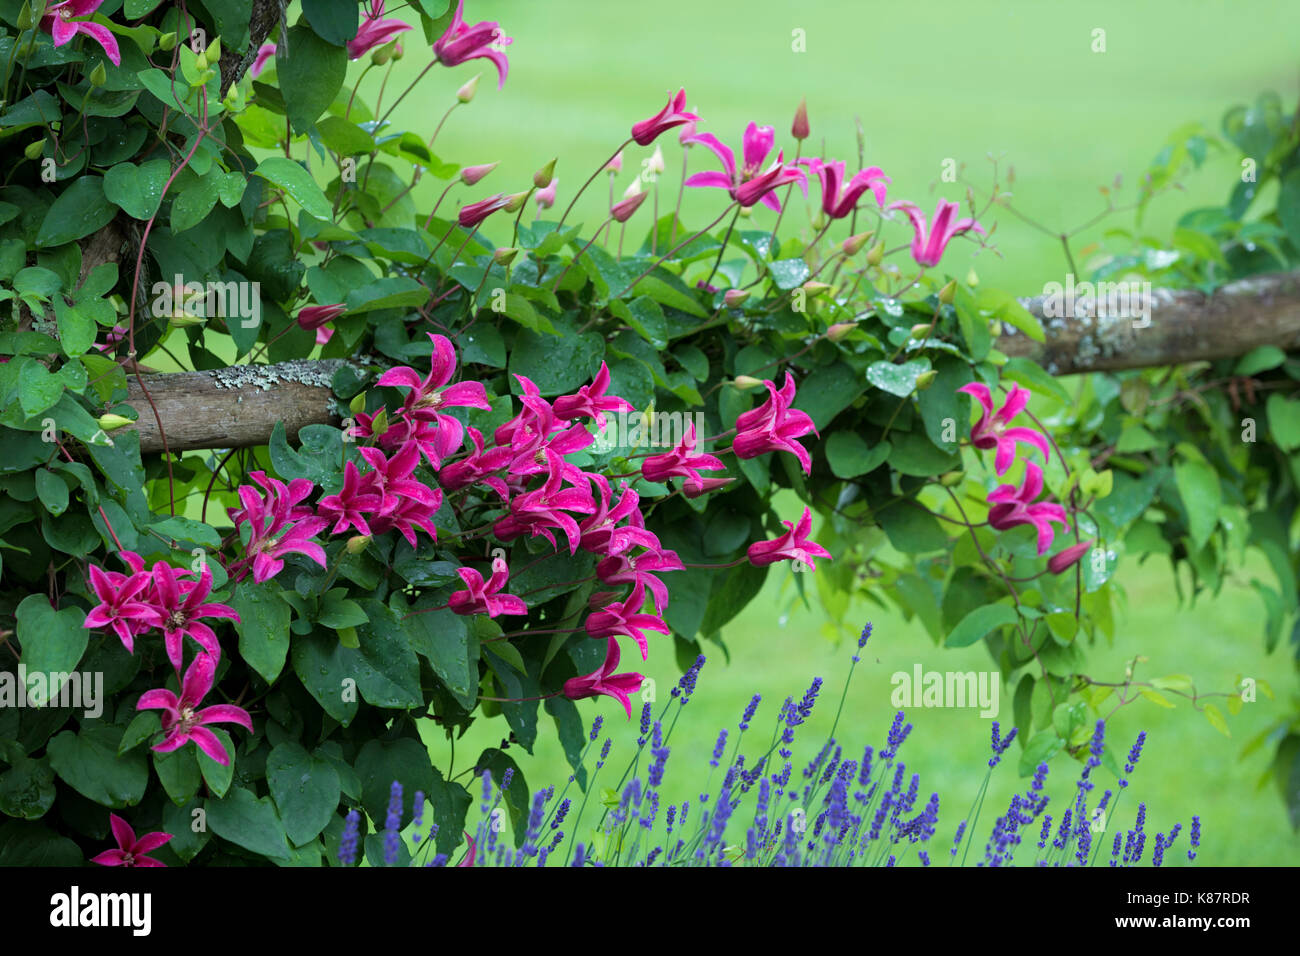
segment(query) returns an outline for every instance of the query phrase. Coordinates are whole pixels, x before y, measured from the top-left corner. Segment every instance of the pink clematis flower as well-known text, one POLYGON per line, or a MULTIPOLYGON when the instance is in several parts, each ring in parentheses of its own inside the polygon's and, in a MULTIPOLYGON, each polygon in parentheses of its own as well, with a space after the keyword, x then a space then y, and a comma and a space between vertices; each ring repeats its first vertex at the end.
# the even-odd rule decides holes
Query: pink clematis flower
POLYGON ((610 212, 611 218, 620 223, 626 223, 650 194, 645 192, 637 192, 619 201, 612 206, 610 212))
POLYGON ((893 181, 878 167, 870 167, 859 172, 845 184, 845 162, 837 160, 828 162, 815 158, 808 158, 797 161, 803 165, 807 165, 812 173, 819 178, 822 191, 822 209, 828 217, 834 219, 845 218, 853 212, 861 195, 868 190, 872 192, 877 204, 883 208, 886 194, 886 186, 893 181))
POLYGON ((1036 528, 1038 540, 1037 553, 1041 556, 1050 548, 1054 535, 1052 522, 1068 527, 1065 510, 1059 504, 1035 501, 1043 490, 1043 479, 1041 467, 1032 462, 1026 462, 1026 471, 1024 481, 1019 489, 1009 484, 1001 485, 987 496, 991 506, 987 515, 990 526, 998 530, 1005 530, 1021 524, 1031 524, 1036 528))
POLYGON ((584 626, 591 638, 613 638, 620 635, 632 637, 637 643, 644 660, 648 658, 648 645, 644 630, 651 630, 667 635, 670 631, 660 616, 641 612, 645 599, 645 584, 638 580, 625 600, 612 603, 588 616, 584 626))
POLYGON ((940 199, 933 219, 928 228, 924 215, 916 204, 905 200, 891 203, 888 209, 903 209, 915 230, 911 248, 914 260, 923 267, 931 267, 938 264, 949 242, 954 236, 969 231, 974 231, 982 235, 987 233, 978 222, 970 218, 953 219, 960 208, 959 204, 940 199))
POLYGON ((153 832, 144 834, 137 838, 133 829, 123 818, 114 813, 110 813, 110 828, 119 848, 104 851, 92 858, 91 862, 106 866, 166 867, 164 863, 146 855, 172 840, 172 835, 164 832, 153 832))
POLYGON ((697 122, 699 118, 696 114, 686 111, 686 95, 683 87, 675 96, 670 96, 667 105, 652 117, 634 124, 631 130, 632 137, 638 145, 646 146, 667 130, 684 124, 697 122))
POLYGON ((346 44, 350 60, 356 60, 372 50, 387 43, 396 35, 412 29, 410 25, 399 19, 383 17, 386 0, 369 0, 362 5, 363 15, 362 22, 355 37, 346 44))
POLYGON ((979 421, 972 430, 971 436, 974 446, 981 449, 996 448, 995 459, 995 470, 998 475, 1005 473, 1014 461, 1018 441, 1031 444, 1040 450, 1045 459, 1049 457, 1050 447, 1047 438, 1036 430, 1025 427, 1008 428, 1009 423, 1026 407, 1031 397, 1031 393, 1017 385, 1013 385, 1004 404, 994 413, 989 388, 981 383, 969 383, 956 390, 976 398, 984 410, 979 421))
POLYGON ((88 613, 83 626, 90 629, 109 628, 122 640, 127 650, 132 653, 134 637, 161 624, 160 614, 153 605, 152 576, 142 570, 143 562, 132 552, 122 552, 123 559, 129 553, 135 562, 127 561, 135 572, 129 575, 101 569, 93 565, 89 569, 90 585, 101 602, 88 613))
POLYGON ((492 214, 510 204, 512 197, 505 194, 495 194, 482 200, 462 206, 458 212, 458 224, 464 228, 473 228, 479 225, 492 214))
POLYGON ((806 507, 802 516, 797 523, 783 521, 789 530, 776 539, 752 543, 747 550, 748 559, 754 566, 765 566, 783 560, 795 560, 807 565, 810 569, 815 570, 814 557, 831 558, 830 552, 807 538, 811 527, 811 510, 806 507))
POLYGON ((443 490, 429 487, 413 477, 414 470, 420 460, 421 450, 416 443, 406 443, 390 459, 379 449, 370 446, 359 450, 373 470, 362 477, 367 490, 379 494, 380 504, 376 513, 367 521, 374 534, 397 529, 414 548, 417 544, 415 530, 418 526, 436 541, 437 531, 432 519, 442 505, 443 490))
POLYGON ((640 582, 650 589, 657 609, 661 614, 667 606, 669 598, 667 588, 655 574, 675 570, 684 570, 684 566, 675 551, 656 548, 635 556, 624 553, 605 558, 597 564, 596 573, 599 580, 607 584, 635 584, 640 582))
POLYGON ((774 145, 774 129, 768 126, 760 127, 752 121, 745 130, 742 143, 744 162, 743 167, 737 168, 733 151, 710 133, 696 134, 690 141, 703 144, 716 154, 722 162, 726 172, 703 172, 694 174, 685 181, 686 186, 714 187, 726 189, 730 195, 744 207, 750 207, 759 202, 778 212, 782 206, 773 191, 783 185, 798 182, 806 194, 807 186, 806 177, 803 171, 783 163, 783 151, 766 171, 760 171, 762 164, 774 145))
POLYGON ((322 497, 318 505, 319 516, 335 522, 329 533, 336 535, 353 528, 360 534, 369 536, 373 533, 366 520, 366 513, 378 510, 382 503, 382 495, 378 493, 364 481, 354 462, 348 461, 345 465, 343 486, 338 494, 322 497))
POLYGON ((811 473, 811 459, 806 449, 795 440, 810 432, 817 433, 814 423, 806 413, 790 407, 796 396, 795 382, 791 373, 787 371, 785 382, 779 391, 769 379, 764 381, 770 397, 761 406, 738 416, 736 423, 737 433, 732 448, 738 458, 749 459, 770 451, 786 451, 796 455, 805 473, 811 473))
POLYGON ((618 502, 611 507, 612 491, 605 476, 593 472, 590 477, 597 487, 599 496, 595 511, 578 526, 581 532, 580 545, 584 550, 604 556, 620 553, 635 545, 657 549, 659 545, 658 538, 650 532, 644 530, 644 524, 616 527, 625 518, 640 518, 638 493, 625 483, 620 486, 621 493, 618 502))
POLYGON ((653 482, 661 482, 670 477, 680 477, 696 481, 700 480, 699 470, 722 470, 726 467, 718 458, 707 454, 692 454, 696 445, 696 435, 693 421, 687 428, 680 443, 671 452, 647 457, 642 464, 641 473, 645 480, 653 482))
MULTIPOLYGON (((314 484, 306 478, 292 480, 288 486, 260 471, 253 471, 249 476, 266 491, 262 495, 248 485, 240 486, 238 493, 244 508, 228 510, 237 531, 245 521, 250 525, 250 535, 246 550, 246 557, 237 563, 244 565, 251 561, 254 580, 261 583, 277 575, 284 567, 283 555, 299 552, 322 566, 326 567, 326 555, 320 544, 310 539, 329 524, 327 519, 314 516, 312 507, 300 504, 313 490, 314 484)), ((246 567, 240 573, 241 578, 247 571, 246 567)))
POLYGON ((56 47, 68 44, 79 34, 84 34, 97 42, 103 49, 108 59, 116 66, 121 63, 119 46, 112 32, 103 26, 88 20, 102 4, 102 0, 65 0, 47 7, 40 21, 40 28, 50 32, 56 47))
POLYGON ((604 411, 625 412, 634 410, 631 403, 617 396, 605 396, 610 382, 610 375, 607 363, 603 362, 591 385, 581 386, 574 395, 564 396, 556 399, 553 406, 556 417, 565 421, 584 416, 593 418, 599 428, 604 428, 606 421, 604 411))
POLYGON ((566 680, 563 686, 564 696, 572 701, 600 695, 612 697, 620 702, 631 720, 632 713, 629 695, 640 691, 645 679, 643 675, 633 672, 614 674, 620 662, 621 651, 616 639, 611 636, 608 640, 607 654, 604 664, 596 671, 591 674, 566 680))
POLYGON ((303 307, 299 312, 296 320, 298 325, 305 330, 318 330, 327 323, 337 318, 346 311, 346 306, 342 304, 332 304, 303 307))
POLYGON ((276 53, 277 47, 275 43, 267 42, 261 45, 249 70, 250 77, 257 78, 264 69, 267 63, 276 53))
POLYGON ((166 653, 176 672, 180 673, 183 660, 183 639, 187 635, 194 639, 212 659, 214 666, 220 659, 220 647, 214 631, 199 619, 206 617, 224 618, 239 622, 239 615, 228 605, 217 603, 204 603, 211 590, 211 571, 206 562, 202 563, 199 580, 195 582, 178 581, 175 569, 162 560, 155 564, 152 572, 155 597, 155 606, 160 620, 158 625, 163 631, 166 653))
POLYGON ((503 47, 513 43, 512 38, 504 36, 499 24, 493 21, 485 21, 469 25, 462 19, 464 0, 458 0, 456 11, 446 31, 433 45, 433 51, 439 62, 448 67, 455 66, 476 58, 487 58, 493 63, 499 73, 499 89, 503 87, 509 68, 508 60, 504 52, 493 48, 493 43, 503 47))
POLYGON ((585 474, 567 463, 559 463, 553 460, 546 480, 541 487, 517 495, 510 501, 510 514, 497 523, 494 529, 498 537, 508 541, 527 529, 533 536, 542 535, 555 547, 556 540, 550 529, 557 528, 565 531, 571 554, 576 553, 582 535, 576 520, 568 512, 592 515, 597 509, 587 481, 585 487, 578 485, 575 479, 586 479, 585 474), (562 487, 566 479, 573 487, 562 487))
POLYGON ((229 766, 230 758, 221 741, 205 725, 220 723, 236 723, 253 732, 250 715, 239 706, 219 704, 196 710, 212 687, 215 675, 215 663, 207 654, 196 655, 183 677, 180 697, 167 689, 154 689, 141 694, 136 710, 157 709, 163 710, 162 721, 165 738, 151 749, 160 752, 173 752, 190 741, 220 765, 229 766))
POLYGON ((514 453, 507 447, 496 447, 485 451, 483 436, 477 428, 467 427, 467 431, 475 451, 463 459, 442 468, 438 475, 439 484, 447 491, 455 491, 480 481, 492 489, 503 499, 508 499, 510 495, 505 481, 492 474, 508 465, 514 453))
POLYGON ((473 407, 491 411, 483 383, 470 381, 447 386, 457 367, 455 352, 451 342, 444 336, 434 333, 428 333, 433 346, 430 361, 430 373, 422 379, 412 368, 401 366, 389 369, 377 381, 377 385, 410 388, 402 409, 410 417, 437 420, 438 410, 444 407, 473 407))
POLYGON ((457 568, 457 572, 469 590, 455 591, 448 600, 448 607, 455 613, 463 615, 487 613, 491 618, 500 615, 524 615, 529 611, 526 603, 518 596, 498 593, 506 585, 509 576, 506 562, 498 557, 492 561, 492 574, 486 583, 479 571, 466 567, 457 568))

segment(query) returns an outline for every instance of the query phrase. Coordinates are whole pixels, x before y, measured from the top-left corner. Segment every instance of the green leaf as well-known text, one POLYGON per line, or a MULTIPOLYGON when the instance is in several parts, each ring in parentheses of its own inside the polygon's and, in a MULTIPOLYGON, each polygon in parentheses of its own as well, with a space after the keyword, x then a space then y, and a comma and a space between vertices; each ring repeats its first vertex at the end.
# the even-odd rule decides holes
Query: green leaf
POLYGON ((1275 392, 1269 398, 1266 406, 1270 431, 1279 448, 1288 452, 1300 448, 1300 401, 1288 399, 1275 392))
POLYGON ((297 847, 316 837, 329 824, 338 807, 341 791, 340 776, 330 760, 310 754, 297 742, 286 742, 274 747, 267 758, 266 769, 267 782, 290 842, 297 847))
POLYGON ((926 359, 918 359, 896 365, 887 361, 878 361, 867 367, 866 380, 875 387, 898 397, 906 397, 914 391, 918 377, 931 369, 930 362, 926 359))
POLYGON ((1002 377, 1025 387, 1038 394, 1048 394, 1067 404, 1071 404, 1071 398, 1062 385, 1033 361, 1022 357, 1015 357, 1008 360, 1001 370, 1002 377))
POLYGON ((342 431, 327 425, 310 425, 301 429, 298 436, 301 447, 297 451, 289 446, 283 422, 276 422, 268 449, 272 464, 277 474, 286 481, 304 477, 319 485, 327 483, 340 471, 343 459, 342 431))
MULTIPOLYGON (((277 52, 276 69, 289 120, 295 132, 305 133, 330 106, 341 87, 347 71, 348 55, 346 49, 323 38, 310 28, 300 24, 289 29, 286 43, 281 43, 277 52)), ((334 3, 330 6, 344 7, 350 5, 334 3)), ((316 215, 327 220, 329 215, 316 215)))
POLYGON ((1018 619, 1014 608, 1004 604, 990 604, 968 613, 949 634, 944 645, 948 647, 966 647, 985 637, 989 633, 1001 627, 1014 623, 1018 619))
MULTIPOLYGON (((18 606, 15 612, 18 639, 22 647, 22 659, 29 675, 70 674, 79 681, 81 676, 72 673, 84 654, 88 643, 90 631, 82 626, 85 614, 72 606, 57 611, 52 608, 46 594, 28 594, 18 606)), ((36 687, 28 693, 29 702, 34 706, 43 706, 59 693, 60 687, 36 687)), ((88 703, 83 701, 83 707, 90 709, 88 703)))
POLYGON ((302 207, 307 214, 317 219, 332 220, 332 205, 304 167, 289 158, 281 156, 272 156, 262 160, 253 174, 265 179, 283 190, 302 207))
POLYGON ((174 235, 201 223, 212 210, 218 200, 218 179, 225 175, 215 168, 207 174, 176 195, 172 203, 170 225, 174 235))
POLYGON ((1208 540, 1217 523, 1221 497, 1221 489, 1217 474, 1211 466, 1201 461, 1183 461, 1174 466, 1174 481, 1187 515, 1189 534, 1192 540, 1194 550, 1199 551, 1208 540))
POLYGON ((341 647, 338 640, 327 634, 315 633, 292 641, 291 660, 294 671, 304 686, 328 715, 346 727, 356 715, 358 708, 355 673, 353 664, 355 652, 341 647))
POLYGON ((53 772, 47 759, 35 760, 22 755, 10 761, 12 765, 9 770, 0 775, 0 812, 8 816, 31 820, 38 819, 48 811, 55 801, 56 791, 53 772))
POLYGON ((55 311, 59 334, 60 346, 66 355, 73 358, 83 355, 94 343, 98 330, 97 324, 87 311, 75 305, 66 305, 61 296, 55 298, 55 311))
POLYGON ((477 642, 471 645, 464 618, 446 609, 437 611, 412 613, 401 622, 411 647, 428 661, 439 679, 462 707, 472 709, 478 693, 478 663, 477 642))
MULTIPOLYGON (((513 375, 523 375, 534 382, 543 396, 562 395, 592 381, 604 356, 605 342, 597 332, 580 333, 572 320, 558 319, 553 324, 559 334, 559 338, 525 330, 517 333, 511 354, 509 370, 513 375)), ((519 387, 512 380, 512 388, 519 387)))
POLYGON ((1034 341, 1041 343, 1045 342, 1045 334, 1038 319, 1026 310, 1012 294, 1003 290, 986 287, 978 291, 977 298, 978 308, 992 313, 995 318, 1017 329, 1034 341))
POLYGON ((194 754, 205 782, 210 792, 218 798, 224 797, 232 784, 236 754, 232 738, 226 730, 216 727, 209 728, 221 743, 231 762, 225 765, 219 763, 195 746, 194 754))
POLYGON ((119 757, 116 752, 121 734, 121 728, 97 722, 82 727, 79 733, 63 731, 48 742, 47 751, 51 766, 61 779, 86 798, 103 806, 119 809, 136 804, 143 798, 149 777, 147 761, 143 752, 136 750, 119 757))
POLYGON ((529 789, 523 774, 514 759, 500 749, 488 748, 481 753, 474 767, 475 776, 481 776, 484 770, 490 771, 494 788, 499 789, 507 771, 511 771, 510 785, 504 790, 502 797, 513 824, 516 846, 521 846, 527 833, 529 812, 529 789))
POLYGON ((103 179, 98 176, 87 175, 79 178, 62 191, 50 206, 42 223, 35 242, 36 248, 49 248, 80 239, 103 227, 114 217, 114 207, 105 196, 103 179))
POLYGON ((105 173, 103 185, 105 197, 133 218, 144 221, 149 219, 157 211, 163 195, 163 188, 171 171, 169 162, 165 159, 154 159, 137 166, 131 163, 121 163, 112 167, 105 173))
POLYGON ((38 497, 45 509, 52 515, 57 516, 62 514, 67 509, 69 502, 69 491, 68 486, 63 480, 44 468, 40 468, 35 473, 35 485, 38 497))
MULTIPOLYGON (((1282 179, 1277 201, 1277 211, 1280 222, 1292 246, 1300 250, 1300 168, 1293 167, 1282 179)), ((1258 160, 1263 163, 1263 156, 1258 160)))
POLYGON ((221 800, 208 799, 204 801, 208 826, 216 835, 258 855, 285 861, 290 855, 284 827, 269 797, 257 798, 245 788, 234 788, 221 800))
POLYGON ((404 709, 420 707, 423 703, 419 676, 420 670, 418 658, 405 638, 401 620, 392 610, 376 601, 368 600, 363 604, 368 621, 356 629, 360 645, 359 652, 353 652, 355 659, 354 669, 357 687, 364 699, 373 706, 404 709))
MULTIPOLYGON (((433 794, 438 779, 430 761, 429 754, 419 740, 407 736, 391 740, 371 739, 364 745, 355 762, 355 768, 362 787, 362 807, 371 820, 382 821, 387 817, 392 785, 395 781, 401 784, 403 791, 403 820, 409 820, 415 792, 421 791, 428 795, 433 794)), ((440 831, 446 828, 439 819, 440 831)))
POLYGON ((803 258, 780 259, 771 263, 768 267, 773 283, 780 289, 784 291, 792 290, 807 281, 812 272, 803 258))
MULTIPOLYGON (((303 15, 317 35, 329 43, 342 47, 358 33, 358 5, 350 3, 340 3, 335 0, 302 0, 303 15)), ((294 840, 296 844, 303 842, 294 840)))
POLYGON ((273 581, 266 581, 259 584, 248 579, 239 584, 229 602, 241 618, 235 626, 239 639, 239 651, 245 662, 269 683, 274 682, 284 667, 290 644, 289 628, 291 613, 289 605, 283 600, 281 587, 273 581))
POLYGON ((874 516, 894 548, 901 552, 909 554, 923 553, 946 548, 950 539, 935 517, 920 506, 908 500, 902 500, 882 509, 874 516))
POLYGON ((1020 776, 1027 776, 1034 773, 1039 764, 1050 762, 1051 758, 1063 749, 1066 742, 1059 737, 1054 729, 1041 731, 1032 738, 1026 746, 1020 757, 1018 768, 1020 776))
POLYGON ((196 749, 187 747, 170 753, 152 752, 152 758, 156 774, 172 802, 177 805, 185 805, 196 795, 202 779, 194 754, 196 749))

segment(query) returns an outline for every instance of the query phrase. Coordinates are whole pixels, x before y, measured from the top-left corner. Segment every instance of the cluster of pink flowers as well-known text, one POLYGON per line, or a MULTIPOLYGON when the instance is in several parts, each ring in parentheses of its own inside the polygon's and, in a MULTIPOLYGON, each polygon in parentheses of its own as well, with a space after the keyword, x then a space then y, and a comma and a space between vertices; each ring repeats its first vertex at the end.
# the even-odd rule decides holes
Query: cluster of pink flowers
MULTIPOLYGON (((1038 449, 1046 460, 1050 451, 1048 439, 1039 431, 1026 427, 1012 427, 1011 423, 1026 407, 1031 396, 1028 390, 1013 384, 1004 403, 995 412, 990 389, 982 383, 971 383, 956 390, 973 396, 980 404, 983 413, 971 432, 972 445, 982 450, 995 449, 994 467, 998 476, 1007 472, 1015 461, 1019 443, 1028 444, 1038 449)), ((1010 484, 1002 484, 988 494, 988 524, 996 530, 1006 530, 1019 525, 1031 525, 1037 533, 1037 553, 1043 556, 1050 548, 1055 537, 1054 524, 1069 528, 1066 510, 1058 503, 1039 499, 1044 488, 1042 468, 1035 462, 1026 459, 1024 478, 1019 488, 1010 484)), ((1091 544, 1090 540, 1071 546, 1049 560, 1049 570, 1058 574, 1078 561, 1091 544)))
POLYGON ((132 654, 136 637, 156 629, 162 633, 166 653, 181 686, 180 697, 166 689, 150 690, 141 696, 136 709, 162 709, 163 739, 152 748, 159 752, 171 752, 191 741, 218 764, 229 765, 230 759, 221 741, 205 725, 216 723, 237 723, 252 732, 252 722, 247 712, 238 706, 220 704, 198 709, 212 687, 221 652, 217 636, 205 619, 228 619, 239 622, 239 615, 228 605, 208 601, 213 577, 206 561, 196 576, 188 576, 160 560, 148 571, 142 558, 133 551, 118 552, 130 574, 89 567, 90 586, 100 603, 88 612, 83 627, 112 630, 132 654), (200 648, 182 676, 186 636, 200 648))

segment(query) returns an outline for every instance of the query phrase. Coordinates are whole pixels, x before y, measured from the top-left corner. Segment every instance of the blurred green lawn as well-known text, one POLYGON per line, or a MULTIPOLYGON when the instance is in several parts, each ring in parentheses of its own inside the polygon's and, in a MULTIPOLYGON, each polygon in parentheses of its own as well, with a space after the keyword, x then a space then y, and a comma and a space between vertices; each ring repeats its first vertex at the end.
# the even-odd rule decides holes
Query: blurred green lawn
MULTIPOLYGON (((559 206, 627 133, 628 125, 658 110, 668 90, 684 85, 705 129, 734 145, 750 119, 777 127, 778 143, 792 149, 787 130, 795 107, 806 95, 816 152, 853 157, 855 114, 866 130, 867 159, 894 177, 890 193, 934 207, 930 190, 946 157, 967 165, 967 177, 987 184, 989 152, 1015 165, 1017 204, 1052 228, 1072 227, 1103 206, 1097 187, 1121 171, 1130 185, 1176 125, 1199 119, 1216 129, 1224 109, 1270 88, 1294 98, 1300 8, 1288 0, 1237 3, 1125 2, 882 3, 664 0, 655 4, 469 0, 468 19, 498 19, 512 38, 510 78, 500 93, 486 60, 432 74, 396 111, 398 125, 430 133, 461 81, 485 71, 476 100, 450 117, 434 151, 459 164, 501 161, 481 186, 452 193, 463 201, 527 187, 531 172, 558 154, 559 206), (792 52, 793 30, 806 30, 806 53, 792 52), (1091 52, 1097 28, 1106 30, 1106 53, 1091 52)), ((1184 863, 1191 814, 1203 817, 1202 864, 1293 864, 1300 861, 1300 839, 1289 830, 1274 786, 1255 787, 1269 760, 1267 749, 1240 761, 1239 749, 1300 691, 1286 648, 1264 656, 1260 608, 1243 568, 1218 597, 1179 607, 1167 564, 1161 558, 1140 568, 1128 559, 1117 575, 1130 596, 1113 647, 1090 652, 1090 670, 1100 679, 1122 677, 1124 660, 1146 654, 1146 674, 1188 673, 1202 690, 1226 689, 1239 672, 1269 679, 1280 703, 1262 697, 1230 721, 1233 737, 1226 740, 1183 700, 1171 711, 1143 701, 1122 710, 1110 723, 1110 744, 1125 751, 1140 728, 1149 731, 1146 751, 1113 828, 1128 829, 1139 798, 1148 802, 1150 831, 1184 823, 1171 863, 1184 863)), ((831 724, 852 649, 821 637, 821 612, 786 608, 778 570, 759 599, 723 633, 732 661, 712 647, 698 692, 674 735, 665 796, 697 798, 718 728, 734 725, 752 693, 764 694, 755 733, 767 734, 781 700, 821 674, 828 682, 795 755, 806 761, 831 724)), ((872 619, 876 632, 854 680, 838 735, 855 759, 866 742, 878 746, 892 714, 889 676, 896 671, 989 669, 983 649, 937 650, 917 623, 864 607, 844 627, 850 633, 872 619)), ((908 712, 916 727, 901 756, 922 775, 922 802, 932 789, 941 794, 941 845, 967 810, 985 771, 990 723, 966 711, 933 709, 908 712)), ((1029 295, 1066 270, 1058 246, 1004 214, 996 236, 998 256, 954 250, 943 265, 957 275, 973 264, 983 280, 1029 295)), ((1144 227, 1161 236, 1186 209, 1222 198, 1235 171, 1226 158, 1212 159, 1183 194, 1161 199, 1144 227)), ((544 714, 534 757, 515 753, 531 786, 562 785, 569 771, 544 714)), ((581 703, 584 720, 602 712, 617 742, 603 785, 614 783, 634 745, 637 732, 612 700, 581 703)), ((456 773, 505 734, 503 720, 480 720, 456 747, 456 773)), ((978 833, 982 838, 1021 781, 1011 759, 996 772, 978 833)), ((405 38, 406 56, 387 83, 389 101, 427 63, 418 30, 405 38)), ((664 695, 679 675, 665 641, 653 637, 648 671, 664 695)), ((1071 796, 1078 765, 1058 756, 1049 779, 1055 814, 1071 796)), ((661 211, 675 200, 681 160, 675 134, 667 134, 661 211)), ((685 222, 703 224, 720 208, 717 191, 697 190, 684 201, 685 222)), ((580 217, 595 223, 604 208, 607 187, 600 181, 579 205, 580 217)), ((617 186, 620 194, 651 150, 632 147, 617 186)), ((423 211, 443 184, 426 177, 415 192, 423 211)), ((1121 214, 1083 235, 1083 243, 1132 220, 1121 214)), ((431 753, 444 770, 451 760, 446 741, 430 737, 431 753)), ((374 70, 364 84, 372 104, 381 72, 374 70)), ((961 199, 963 188, 941 183, 939 195, 961 199)), ((692 172, 712 159, 696 149, 692 172)), ((1002 719, 1010 722, 1010 701, 1003 695, 1002 719)))

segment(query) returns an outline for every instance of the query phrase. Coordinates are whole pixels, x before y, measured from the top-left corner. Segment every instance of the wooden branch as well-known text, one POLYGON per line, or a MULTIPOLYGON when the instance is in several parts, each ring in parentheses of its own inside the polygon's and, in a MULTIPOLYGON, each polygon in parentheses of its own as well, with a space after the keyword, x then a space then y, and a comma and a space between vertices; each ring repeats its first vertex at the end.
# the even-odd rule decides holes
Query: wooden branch
MULTIPOLYGON (((1022 300, 1023 305, 1044 323, 1047 343, 1036 343, 1023 334, 1003 334, 996 346, 1008 355, 1030 358, 1055 375, 1169 365, 1237 356, 1261 345, 1275 345, 1287 350, 1300 350, 1300 272, 1251 277, 1232 283, 1210 295, 1184 290, 1153 290, 1149 321, 1092 315, 1075 318, 1046 317, 1044 297, 1022 300)), ((167 434, 170 450, 247 447, 266 443, 276 422, 283 422, 291 439, 307 424, 337 423, 330 383, 342 360, 298 361, 271 366, 237 367, 210 372, 146 375, 145 379, 167 434)), ((134 376, 129 381, 129 403, 138 410, 142 453, 162 451, 162 443, 154 416, 134 376)))
POLYGON ((1300 272, 1254 276, 1225 285, 1209 296, 1193 290, 1152 289, 1149 319, 1127 315, 1122 317, 1093 314, 1072 318, 1053 318, 1045 316, 1045 296, 1020 301, 1043 322, 1047 341, 1041 344, 1011 330, 998 340, 997 347, 1009 355, 1030 358, 1055 375, 1169 365, 1238 356, 1262 345, 1274 345, 1288 351, 1300 348, 1300 272))

